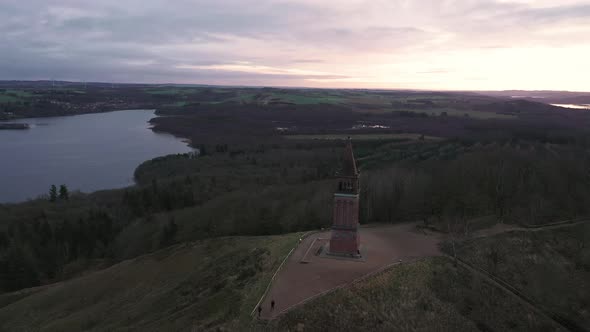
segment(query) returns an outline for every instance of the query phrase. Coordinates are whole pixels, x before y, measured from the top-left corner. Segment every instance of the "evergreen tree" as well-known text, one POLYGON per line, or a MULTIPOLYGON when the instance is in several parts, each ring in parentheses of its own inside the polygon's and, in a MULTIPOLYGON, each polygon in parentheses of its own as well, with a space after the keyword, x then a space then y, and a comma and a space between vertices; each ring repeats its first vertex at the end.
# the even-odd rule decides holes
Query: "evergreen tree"
POLYGON ((6 252, 3 261, 0 261, 0 291, 14 291, 25 288, 37 286, 40 284, 37 273, 32 262, 30 252, 14 245, 6 252))
POLYGON ((63 200, 68 200, 69 198, 69 192, 66 185, 65 184, 61 184, 63 185, 60 185, 59 194, 59 198, 63 200))
POLYGON ((51 227, 47 221, 45 221, 47 220, 43 221, 40 227, 39 235, 40 239, 40 243, 42 246, 46 246, 50 241, 52 239, 53 235, 51 227))
POLYGON ((175 222, 174 217, 171 217, 168 222, 164 227, 161 233, 160 240, 160 246, 163 247, 167 246, 173 243, 175 237, 177 232, 178 228, 177 224, 175 222))
POLYGON ((51 185, 49 192, 49 198, 51 202, 55 202, 57 198, 57 187, 55 185, 51 185))
POLYGON ((8 247, 9 241, 8 235, 5 232, 1 231, 0 232, 0 249, 2 249, 8 247))
POLYGON ((158 192, 158 183, 156 178, 153 178, 151 182, 152 186, 153 192, 157 194, 158 192))
POLYGON ((204 156, 208 155, 208 152, 205 145, 200 145, 198 151, 199 149, 199 156, 204 156))

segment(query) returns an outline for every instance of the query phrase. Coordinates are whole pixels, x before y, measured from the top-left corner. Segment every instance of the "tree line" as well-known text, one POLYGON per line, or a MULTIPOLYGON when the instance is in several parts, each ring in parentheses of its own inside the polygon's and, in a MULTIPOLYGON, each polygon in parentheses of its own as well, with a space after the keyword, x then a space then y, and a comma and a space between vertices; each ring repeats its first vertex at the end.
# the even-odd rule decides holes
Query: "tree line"
MULTIPOLYGON (((231 148, 211 148, 206 156, 178 155, 155 159, 139 166, 135 174, 138 185, 124 189, 72 196, 54 186, 50 190, 49 200, 0 207, 0 290, 9 291, 64 279, 93 262, 108 264, 150 252, 175 243, 228 235, 265 235, 317 229, 331 226, 332 194, 336 188, 335 173, 340 166, 341 144, 318 142, 261 148, 257 146, 240 154, 230 154, 231 148)), ((477 226, 472 220, 486 216, 507 222, 532 224, 586 215, 590 212, 590 159, 585 151, 572 147, 536 143, 520 144, 427 143, 358 142, 355 146, 361 169, 361 222, 395 222, 419 220, 445 230, 450 226, 466 233, 477 226)))

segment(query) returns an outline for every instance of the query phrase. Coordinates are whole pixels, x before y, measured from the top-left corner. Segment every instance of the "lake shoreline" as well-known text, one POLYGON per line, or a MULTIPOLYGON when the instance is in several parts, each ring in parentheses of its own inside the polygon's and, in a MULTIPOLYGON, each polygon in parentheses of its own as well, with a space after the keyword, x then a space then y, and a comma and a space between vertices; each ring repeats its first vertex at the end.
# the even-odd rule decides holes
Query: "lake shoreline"
POLYGON ((193 147, 186 137, 179 137, 166 131, 154 130, 150 119, 157 117, 152 110, 143 109, 139 110, 121 110, 91 114, 81 114, 76 117, 69 116, 33 118, 11 122, 21 127, 30 126, 31 130, 0 130, 0 154, 12 156, 0 165, 0 172, 4 186, 12 190, 0 192, 0 204, 18 204, 37 197, 47 192, 52 184, 58 185, 65 184, 72 191, 91 193, 98 191, 123 188, 135 185, 133 175, 136 168, 145 161, 165 155, 191 152, 193 147))
POLYGON ((69 117, 85 115, 100 114, 110 113, 114 112, 135 111, 141 110, 144 111, 153 111, 155 116, 157 116, 156 112, 158 108, 140 108, 136 109, 132 108, 125 108, 123 109, 115 109, 95 111, 83 112, 77 113, 71 114, 73 113, 61 114, 49 114, 45 115, 41 114, 32 116, 22 116, 24 117, 16 116, 12 116, 8 118, 4 117, 0 117, 0 124, 2 123, 18 121, 41 118, 47 119, 54 118, 69 117))
POLYGON ((30 129, 30 125, 27 123, 0 123, 0 130, 25 130, 30 129))

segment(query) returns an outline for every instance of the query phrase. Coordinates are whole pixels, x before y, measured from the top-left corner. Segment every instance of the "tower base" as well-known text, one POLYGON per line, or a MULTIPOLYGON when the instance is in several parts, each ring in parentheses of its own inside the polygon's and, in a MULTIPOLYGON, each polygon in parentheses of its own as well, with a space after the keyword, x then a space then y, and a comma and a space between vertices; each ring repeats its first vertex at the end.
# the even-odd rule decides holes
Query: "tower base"
POLYGON ((358 225, 354 227, 350 227, 336 226, 336 225, 332 227, 330 242, 329 244, 330 248, 330 252, 336 255, 340 255, 351 256, 360 255, 359 251, 360 245, 360 236, 358 228, 358 225))
POLYGON ((367 257, 365 248, 364 246, 360 246, 356 254, 337 252, 330 251, 330 247, 329 243, 322 246, 318 256, 322 258, 336 259, 341 260, 347 260, 361 262, 365 262, 367 257))

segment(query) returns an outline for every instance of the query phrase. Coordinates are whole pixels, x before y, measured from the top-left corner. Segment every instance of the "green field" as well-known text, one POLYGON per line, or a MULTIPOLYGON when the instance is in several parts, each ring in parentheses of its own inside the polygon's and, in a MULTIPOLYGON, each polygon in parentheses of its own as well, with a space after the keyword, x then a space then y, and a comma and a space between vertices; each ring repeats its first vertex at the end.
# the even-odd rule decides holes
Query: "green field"
POLYGON ((238 96, 228 99, 228 101, 233 101, 247 103, 253 102, 254 98, 257 94, 255 93, 250 93, 238 92, 238 96))
POLYGON ((21 99, 17 97, 0 93, 0 103, 17 103, 21 101, 21 99))
MULTIPOLYGON (((490 119, 517 119, 514 115, 490 112, 457 109, 453 107, 462 100, 456 96, 431 94, 427 93, 422 94, 418 93, 394 94, 383 92, 316 90, 308 90, 264 89, 260 90, 246 89, 208 88, 166 87, 144 89, 148 94, 155 95, 184 98, 203 104, 217 104, 230 102, 251 103, 262 105, 281 103, 286 103, 298 105, 313 105, 326 104, 347 106, 356 111, 369 113, 408 112, 433 116, 466 117, 483 120, 490 119), (207 91, 207 95, 203 95, 203 91, 207 91)), ((167 104, 167 106, 181 108, 189 103, 178 102, 167 104)))
POLYGON ((334 104, 339 103, 345 101, 343 98, 336 96, 318 93, 301 94, 297 93, 272 93, 270 98, 276 98, 286 102, 305 105, 306 104, 323 104, 321 103, 330 104, 334 104))
POLYGON ((6 90, 2 92, 0 92, 0 103, 20 103, 29 99, 33 97, 35 95, 25 90, 6 90))
POLYGON ((197 89, 191 88, 177 88, 168 87, 164 88, 154 88, 144 89, 144 91, 150 94, 161 95, 185 95, 194 93, 198 91, 197 89))
POLYGON ((230 330, 248 326, 252 321, 250 313, 265 290, 272 275, 285 256, 297 242, 301 234, 291 234, 282 236, 221 238, 178 245, 115 265, 107 269, 33 292, 12 293, 0 295, 0 331, 32 330, 55 331, 95 331, 118 330, 159 331, 198 330, 214 329, 221 326, 230 330))
POLYGON ((450 259, 439 257, 394 267, 386 272, 358 283, 351 287, 341 289, 316 299, 285 314, 273 327, 278 331, 295 331, 299 329, 306 331, 346 331, 350 330, 367 331, 505 331, 509 330, 528 331, 559 330, 553 322, 539 315, 498 288, 461 267, 454 267, 450 259))
POLYGON ((7 90, 3 93, 7 94, 11 94, 15 95, 20 98, 29 98, 34 96, 34 94, 30 92, 23 90, 7 90))

